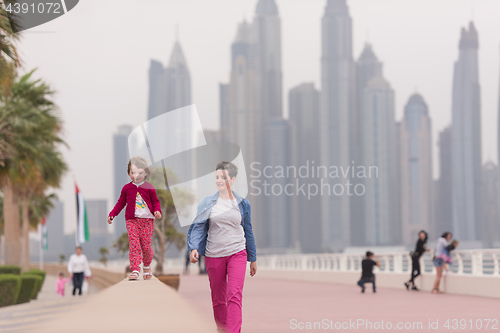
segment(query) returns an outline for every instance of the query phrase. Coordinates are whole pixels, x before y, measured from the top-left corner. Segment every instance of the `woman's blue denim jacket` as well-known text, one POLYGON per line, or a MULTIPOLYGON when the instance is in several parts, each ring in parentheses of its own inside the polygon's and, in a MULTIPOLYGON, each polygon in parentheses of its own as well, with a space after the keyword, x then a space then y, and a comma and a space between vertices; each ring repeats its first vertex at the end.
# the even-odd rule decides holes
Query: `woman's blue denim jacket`
MULTIPOLYGON (((198 206, 197 215, 191 225, 187 235, 188 251, 192 251, 193 249, 197 249, 200 256, 204 256, 205 254, 209 225, 208 221, 211 209, 216 203, 219 195, 219 191, 213 195, 203 198, 198 206)), ((256 261, 256 249, 251 222, 251 209, 249 201, 241 197, 233 191, 234 196, 237 200, 240 212, 242 216, 242 224, 246 241, 247 261, 252 262, 256 261)))

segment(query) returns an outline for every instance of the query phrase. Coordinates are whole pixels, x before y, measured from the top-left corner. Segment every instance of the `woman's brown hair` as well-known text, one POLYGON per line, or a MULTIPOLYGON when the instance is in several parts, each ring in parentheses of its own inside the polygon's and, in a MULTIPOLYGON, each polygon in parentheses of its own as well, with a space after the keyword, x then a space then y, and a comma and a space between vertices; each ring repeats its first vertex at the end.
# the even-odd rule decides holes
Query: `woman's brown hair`
POLYGON ((231 179, 234 177, 236 177, 238 172, 238 168, 234 163, 226 161, 221 161, 223 162, 218 163, 216 167, 216 171, 219 170, 227 170, 231 179))

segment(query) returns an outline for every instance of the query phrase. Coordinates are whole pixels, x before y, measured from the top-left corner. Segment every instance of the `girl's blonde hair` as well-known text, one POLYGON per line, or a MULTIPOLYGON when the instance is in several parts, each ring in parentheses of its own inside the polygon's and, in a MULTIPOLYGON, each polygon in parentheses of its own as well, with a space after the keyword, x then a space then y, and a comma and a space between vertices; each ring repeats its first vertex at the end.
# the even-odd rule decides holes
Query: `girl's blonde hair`
POLYGON ((149 180, 148 179, 150 175, 150 170, 147 163, 146 159, 140 156, 134 156, 136 157, 132 157, 128 163, 127 170, 127 174, 130 174, 131 170, 131 166, 134 165, 138 168, 144 170, 146 174, 145 176, 145 180, 149 180))

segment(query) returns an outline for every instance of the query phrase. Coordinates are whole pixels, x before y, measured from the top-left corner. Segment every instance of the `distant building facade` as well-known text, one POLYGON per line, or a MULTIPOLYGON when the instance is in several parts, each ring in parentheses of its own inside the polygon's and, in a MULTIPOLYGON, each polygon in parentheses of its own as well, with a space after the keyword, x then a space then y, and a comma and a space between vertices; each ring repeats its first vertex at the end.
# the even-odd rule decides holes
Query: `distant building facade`
POLYGON ((418 94, 413 94, 409 99, 405 107, 404 117, 400 124, 400 168, 401 172, 400 189, 402 235, 403 243, 408 245, 413 244, 420 230, 425 230, 429 232, 430 228, 433 224, 433 201, 432 156, 432 131, 428 108, 422 96, 418 94))

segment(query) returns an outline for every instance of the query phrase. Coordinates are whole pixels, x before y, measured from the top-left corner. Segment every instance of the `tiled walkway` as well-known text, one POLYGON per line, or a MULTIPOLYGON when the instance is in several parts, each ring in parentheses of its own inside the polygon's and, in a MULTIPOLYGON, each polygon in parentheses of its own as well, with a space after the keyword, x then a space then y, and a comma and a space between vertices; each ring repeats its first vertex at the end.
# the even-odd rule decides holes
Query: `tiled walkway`
MULTIPOLYGON (((441 294, 435 295, 425 292, 409 292, 403 287, 399 289, 379 288, 374 295, 368 285, 364 294, 360 294, 360 289, 357 285, 349 286, 324 283, 282 281, 273 279, 258 278, 258 273, 254 278, 246 276, 243 298, 243 333, 278 332, 350 331, 363 332, 481 332, 500 332, 500 299, 441 294), (429 329, 430 322, 433 328, 437 325, 437 329, 429 329), (444 326, 449 319, 449 329, 444 326), (314 330, 314 322, 318 322, 314 330), (312 326, 308 329, 307 322, 312 326)), ((213 322, 209 284, 207 275, 182 276, 179 294, 189 301, 202 317, 213 322)))

